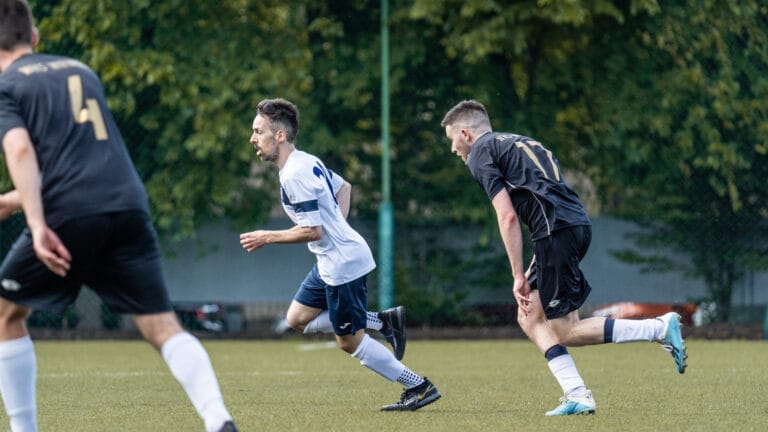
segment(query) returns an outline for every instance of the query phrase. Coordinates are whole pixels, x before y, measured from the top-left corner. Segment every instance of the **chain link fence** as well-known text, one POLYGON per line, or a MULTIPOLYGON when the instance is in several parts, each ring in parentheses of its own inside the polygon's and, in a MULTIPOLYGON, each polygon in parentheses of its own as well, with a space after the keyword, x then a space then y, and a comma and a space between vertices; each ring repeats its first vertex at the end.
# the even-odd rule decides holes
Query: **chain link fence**
MULTIPOLYGON (((713 317, 719 303, 735 301, 736 307, 723 319, 743 323, 760 322, 765 315, 766 270, 768 266, 768 137, 768 70, 766 63, 768 24, 765 11, 757 21, 760 32, 692 33, 687 45, 655 49, 678 28, 661 17, 659 34, 648 34, 646 43, 664 56, 647 60, 663 85, 636 89, 637 102, 631 109, 660 113, 643 124, 609 124, 623 140, 618 143, 607 141, 590 149, 615 159, 601 168, 583 166, 581 177, 602 169, 601 178, 621 179, 613 183, 597 181, 581 192, 600 212, 634 222, 647 229, 626 242, 628 247, 614 252, 617 257, 653 272, 676 271, 700 279, 708 288, 708 294, 695 300, 712 309, 713 317), (680 262, 649 253, 641 254, 633 245, 651 250, 666 247, 686 258, 680 262), (626 154, 616 150, 617 146, 628 148, 626 154)), ((486 284, 495 287, 506 283, 481 269, 506 265, 502 250, 478 249, 464 250, 455 243, 450 230, 403 227, 397 238, 404 253, 397 259, 399 284, 406 292, 398 294, 398 302, 407 301, 415 307, 425 323, 476 324, 488 323, 488 305, 474 308, 481 313, 466 312, 467 286, 486 284), (464 264, 467 253, 479 259, 464 264), (434 244, 448 244, 436 252, 434 244)), ((284 304, 257 305, 186 302, 174 305, 186 328, 204 333, 234 335, 248 331, 251 320, 263 327, 283 312, 284 304)), ((93 293, 85 289, 79 300, 62 315, 35 311, 28 320, 31 329, 121 334, 134 332, 131 321, 110 312, 93 293)), ((0 255, 5 256, 24 226, 24 216, 17 214, 0 223, 0 255)), ((126 142, 144 142, 144 129, 132 127, 122 128, 126 142)), ((495 304, 500 312, 509 315, 511 296, 484 303, 495 304)), ((57 54, 79 56, 84 48, 78 47, 57 54)), ((488 245, 488 228, 474 227, 488 245)), ((615 78, 620 78, 622 70, 611 70, 615 78)), ((138 165, 154 170, 148 161, 138 165)), ((141 150, 146 158, 150 150, 141 150)))

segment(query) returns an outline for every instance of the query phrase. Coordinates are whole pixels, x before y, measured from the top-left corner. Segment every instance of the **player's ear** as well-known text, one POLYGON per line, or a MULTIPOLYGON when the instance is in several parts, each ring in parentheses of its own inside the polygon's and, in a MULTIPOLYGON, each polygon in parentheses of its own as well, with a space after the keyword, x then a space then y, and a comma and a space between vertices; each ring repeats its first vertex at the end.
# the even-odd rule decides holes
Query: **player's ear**
POLYGON ((30 42, 32 47, 36 47, 39 42, 39 32, 36 26, 32 28, 31 40, 30 42))
POLYGON ((465 141, 470 142, 471 140, 471 133, 468 129, 464 128, 460 128, 460 133, 462 137, 465 141))

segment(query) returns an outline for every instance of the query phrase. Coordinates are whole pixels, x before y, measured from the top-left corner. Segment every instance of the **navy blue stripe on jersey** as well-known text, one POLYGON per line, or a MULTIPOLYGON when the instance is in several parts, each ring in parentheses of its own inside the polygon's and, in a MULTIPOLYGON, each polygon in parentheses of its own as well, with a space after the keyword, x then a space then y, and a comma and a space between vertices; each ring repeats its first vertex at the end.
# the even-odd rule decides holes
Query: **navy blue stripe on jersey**
POLYGON ((282 187, 280 189, 281 196, 281 200, 284 205, 290 208, 296 213, 318 211, 319 209, 318 200, 311 200, 295 203, 290 202, 289 198, 282 187))
POLYGON ((291 203, 289 199, 282 186, 280 188, 281 200, 283 204, 287 206, 291 206, 291 203))
POLYGON ((333 174, 332 170, 326 168, 318 161, 313 169, 313 174, 318 177, 325 180, 326 183, 333 198, 334 202, 338 205, 337 199, 333 189, 332 180, 333 174))
POLYGON ((317 200, 312 200, 308 201, 301 202, 289 204, 293 209, 295 213, 318 211, 319 209, 317 200))

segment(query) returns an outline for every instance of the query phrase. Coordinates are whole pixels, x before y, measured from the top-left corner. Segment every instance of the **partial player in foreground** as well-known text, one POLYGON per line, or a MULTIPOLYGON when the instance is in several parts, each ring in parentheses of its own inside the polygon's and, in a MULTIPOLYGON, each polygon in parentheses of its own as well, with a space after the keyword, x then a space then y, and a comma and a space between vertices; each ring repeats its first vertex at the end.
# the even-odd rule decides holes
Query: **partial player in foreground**
POLYGON ((258 230, 241 234, 240 243, 248 253, 272 243, 307 243, 310 251, 317 256, 317 261, 301 284, 287 312, 288 325, 303 332, 334 332, 339 347, 359 360, 361 364, 391 381, 396 381, 405 387, 399 402, 381 407, 385 411, 410 411, 419 409, 439 399, 442 395, 428 379, 415 373, 400 362, 405 346, 405 319, 403 307, 398 307, 379 313, 367 311, 367 294, 366 277, 376 266, 370 249, 364 239, 346 221, 350 205, 351 185, 324 165, 320 159, 296 148, 295 142, 299 129, 299 112, 295 105, 285 99, 265 99, 258 104, 250 141, 261 160, 274 163, 279 170, 280 192, 283 209, 296 226, 285 230, 258 230), (394 354, 364 331, 367 327, 382 330, 394 349, 394 354))
MULTIPOLYGON (((75 59, 33 53, 38 38, 29 6, 25 0, 0 0, 0 138, 14 189, 0 198, 0 217, 7 217, 12 211, 23 210, 28 228, 20 235, 0 267, 0 390, 13 432, 33 432, 37 430, 36 381, 36 355, 25 324, 32 308, 60 313, 75 301, 83 284, 91 287, 114 312, 134 314, 136 325, 148 342, 158 350, 203 420, 207 432, 237 430, 225 405, 209 357, 199 340, 182 329, 172 309, 162 275, 157 237, 150 220, 147 196, 106 103, 101 82, 93 70, 75 59)), ((159 424, 156 429, 168 429, 159 424)))
POLYGON ((510 133, 493 133, 485 106, 476 101, 467 99, 448 111, 441 123, 451 144, 451 151, 464 161, 473 177, 487 194, 495 210, 500 232, 512 269, 514 297, 518 305, 518 321, 523 330, 544 355, 553 374, 564 392, 560 405, 545 414, 549 416, 595 413, 596 403, 579 374, 565 346, 575 346, 642 341, 655 341, 672 354, 678 373, 685 373, 687 355, 681 332, 680 315, 672 312, 654 319, 636 320, 597 318, 579 319, 579 310, 592 290, 578 265, 588 250, 591 239, 591 223, 576 193, 567 186, 556 157, 540 143, 528 137, 510 133), (520 221, 528 225, 535 255, 526 271, 523 262, 523 242, 520 221))

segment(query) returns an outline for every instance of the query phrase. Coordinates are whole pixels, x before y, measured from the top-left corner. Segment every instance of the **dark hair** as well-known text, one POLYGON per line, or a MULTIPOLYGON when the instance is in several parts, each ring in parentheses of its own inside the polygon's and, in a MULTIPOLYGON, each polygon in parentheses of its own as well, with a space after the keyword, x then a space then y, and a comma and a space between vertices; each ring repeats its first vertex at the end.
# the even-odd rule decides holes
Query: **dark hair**
POLYGON ((474 127, 487 125, 490 128, 490 123, 487 111, 481 103, 475 100, 464 100, 456 105, 447 112, 441 123, 443 127, 459 123, 465 126, 470 126, 474 127))
POLYGON ((33 20, 30 8, 26 0, 0 0, 0 50, 11 51, 20 46, 27 45, 31 45, 33 28, 33 20))
POLYGON ((270 123, 270 129, 273 133, 283 129, 286 133, 286 140, 289 142, 294 142, 298 133, 299 125, 299 113, 298 108, 292 103, 280 97, 275 99, 266 99, 261 101, 257 106, 257 113, 269 119, 270 123))

